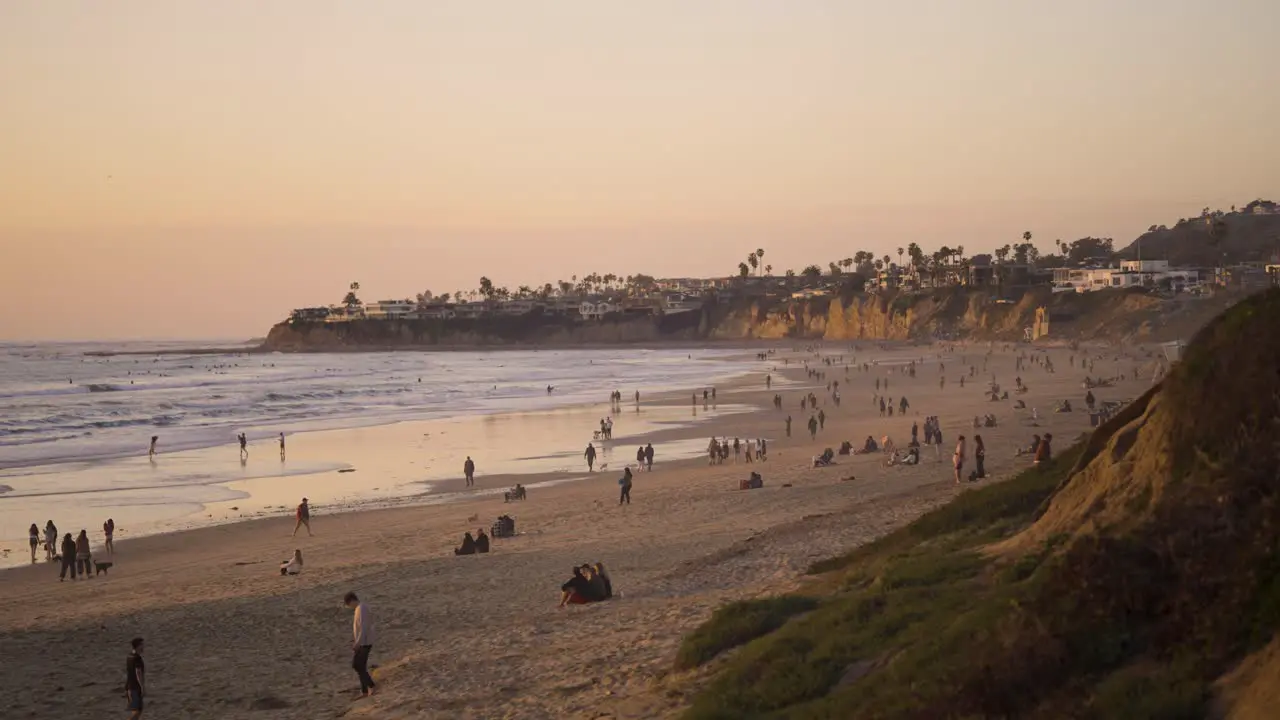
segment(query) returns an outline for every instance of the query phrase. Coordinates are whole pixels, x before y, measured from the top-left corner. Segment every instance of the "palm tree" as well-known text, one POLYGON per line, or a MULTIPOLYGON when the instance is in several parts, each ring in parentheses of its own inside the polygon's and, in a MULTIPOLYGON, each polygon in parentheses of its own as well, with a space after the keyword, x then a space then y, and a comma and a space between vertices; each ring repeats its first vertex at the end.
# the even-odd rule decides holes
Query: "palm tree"
POLYGON ((349 291, 343 299, 343 304, 349 308, 353 308, 361 303, 356 294, 356 293, 360 288, 360 284, 357 282, 352 282, 349 286, 349 291))
MULTIPOLYGON (((739 277, 744 280, 748 277, 750 270, 746 263, 739 263, 738 270, 739 277)), ((750 256, 750 257, 754 258, 754 255, 750 256)))
POLYGON ((495 292, 494 286, 492 282, 489 278, 482 276, 479 281, 479 293, 488 300, 493 300, 495 292))
POLYGON ((899 258, 899 265, 902 266, 902 259, 905 252, 904 247, 897 247, 897 254, 899 258))
POLYGON ((772 270, 772 264, 768 265, 765 265, 763 269, 765 276, 771 276, 772 270))
POLYGON ((835 262, 829 262, 829 272, 832 277, 839 277, 841 274, 841 270, 839 265, 835 262))
POLYGON ((821 268, 815 264, 808 266, 801 272, 803 276, 810 281, 815 280, 821 277, 821 268))
POLYGON ((765 253, 762 248, 758 248, 754 254, 758 262, 762 260, 765 253))
POLYGON ((750 253, 747 258, 747 262, 753 271, 758 267, 759 259, 754 253, 750 253))
POLYGON ((1024 232, 1022 236, 1024 243, 1030 243, 1032 239, 1032 234, 1029 230, 1024 232))

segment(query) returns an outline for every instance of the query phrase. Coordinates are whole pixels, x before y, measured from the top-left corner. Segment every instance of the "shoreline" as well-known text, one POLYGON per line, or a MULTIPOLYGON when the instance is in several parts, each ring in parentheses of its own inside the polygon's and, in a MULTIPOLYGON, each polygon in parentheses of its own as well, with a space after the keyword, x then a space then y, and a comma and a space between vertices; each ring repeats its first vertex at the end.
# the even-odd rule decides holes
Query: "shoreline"
MULTIPOLYGON (((620 348, 661 350, 678 349, 750 349, 754 347, 792 346, 796 344, 895 342, 910 344, 914 341, 869 340, 825 341, 820 339, 778 338, 746 338, 720 339, 708 337, 697 339, 673 339, 669 341, 654 340, 580 343, 523 343, 515 342, 496 344, 371 345, 298 348, 268 348, 265 343, 253 346, 236 348, 195 347, 170 349, 119 351, 103 350, 85 351, 81 354, 90 357, 197 355, 308 354, 336 353, 457 352, 491 352, 555 350, 604 350, 620 348)), ((932 341, 920 340, 917 344, 926 345, 932 341)))
MULTIPOLYGON (((391 467, 382 463, 381 453, 390 453, 392 463, 415 443, 436 457, 442 450, 427 441, 470 428, 479 466, 476 491, 528 482, 569 481, 583 474, 571 459, 579 449, 563 442, 538 453, 536 446, 525 446, 533 455, 524 456, 514 447, 501 457, 484 457, 477 431, 491 434, 490 425, 545 426, 576 422, 584 433, 583 444, 590 435, 592 418, 615 413, 606 403, 571 400, 564 405, 541 409, 472 414, 443 418, 399 420, 291 433, 288 441, 289 459, 307 457, 304 466, 274 465, 275 441, 271 437, 248 445, 254 466, 229 466, 225 459, 232 449, 225 443, 158 454, 155 462, 132 456, 8 468, 10 481, 24 491, 0 494, 0 515, 19 513, 60 518, 59 527, 87 527, 96 552, 102 541, 99 527, 103 518, 115 517, 117 545, 130 539, 185 532, 207 526, 227 525, 273 515, 273 506, 288 514, 301 496, 311 497, 316 511, 360 512, 364 510, 466 501, 461 474, 462 458, 438 471, 414 460, 391 467), (147 480, 110 487, 25 491, 14 477, 33 483, 51 477, 108 472, 119 478, 144 477, 176 464, 178 475, 200 472, 223 473, 204 482, 176 485, 147 480), (97 496, 96 507, 116 495, 136 492, 157 496, 159 512, 140 519, 109 507, 94 511, 102 518, 67 523, 66 514, 49 507, 64 506, 97 496), (297 497, 278 499, 288 488, 297 488, 297 497), (265 468, 256 458, 267 455, 265 468), (13 509, 20 503, 33 510, 13 509)), ((727 396, 709 412, 702 407, 685 419, 684 391, 667 389, 642 399, 642 413, 629 400, 621 403, 614 440, 607 446, 594 442, 601 454, 597 475, 634 462, 632 442, 658 444, 658 465, 701 455, 700 424, 756 410, 727 396), (635 417, 641 418, 640 432, 627 429, 635 417)), ((0 558, 0 572, 23 566, 15 561, 25 548, 19 533, 31 520, 16 523, 1 537, 10 553, 0 558)), ((749 386, 761 371, 729 368, 714 385, 724 394, 749 386)))

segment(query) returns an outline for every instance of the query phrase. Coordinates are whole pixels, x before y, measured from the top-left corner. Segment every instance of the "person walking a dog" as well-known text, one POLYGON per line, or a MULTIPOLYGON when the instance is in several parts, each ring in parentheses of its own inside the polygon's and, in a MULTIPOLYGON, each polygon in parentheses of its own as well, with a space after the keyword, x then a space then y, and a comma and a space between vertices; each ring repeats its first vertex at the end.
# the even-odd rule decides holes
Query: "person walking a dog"
POLYGON ((296 521, 295 528, 293 532, 294 537, 300 527, 305 526, 310 537, 312 533, 310 526, 310 515, 308 499, 304 497, 298 506, 296 512, 296 521))

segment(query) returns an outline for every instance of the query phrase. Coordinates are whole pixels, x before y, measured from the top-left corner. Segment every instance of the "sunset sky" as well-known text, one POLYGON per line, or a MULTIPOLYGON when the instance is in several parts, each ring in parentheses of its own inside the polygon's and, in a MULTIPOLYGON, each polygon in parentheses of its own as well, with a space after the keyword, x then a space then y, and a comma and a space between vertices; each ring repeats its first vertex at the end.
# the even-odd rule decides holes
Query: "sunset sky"
POLYGON ((1029 229, 1042 249, 1086 235, 1109 236, 1124 246, 1149 225, 1263 197, 1280 200, 1280 11, 1275 0, 916 0, 657 0, 113 1, 0 1, 0 264, 0 340, 259 337, 293 307, 336 302, 354 279, 369 300, 474 288, 481 274, 514 288, 593 272, 666 276, 730 274, 747 252, 762 246, 775 271, 908 245, 964 245, 971 254, 1013 241, 1029 229))

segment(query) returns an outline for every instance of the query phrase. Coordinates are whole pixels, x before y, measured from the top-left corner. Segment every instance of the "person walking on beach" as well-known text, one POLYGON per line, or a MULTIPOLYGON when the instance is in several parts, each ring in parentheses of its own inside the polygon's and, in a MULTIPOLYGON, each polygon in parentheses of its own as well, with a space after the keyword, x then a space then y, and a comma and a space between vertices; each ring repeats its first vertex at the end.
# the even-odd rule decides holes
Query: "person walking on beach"
POLYGON ((37 524, 32 523, 29 529, 29 540, 32 565, 36 562, 37 547, 39 546, 41 538, 40 535, 40 530, 37 524))
POLYGON ((110 518, 104 523, 103 528, 105 540, 105 548, 110 556, 114 554, 114 549, 113 538, 115 526, 113 518, 110 518))
POLYGON ((61 567, 60 574, 60 583, 64 580, 69 571, 73 582, 76 578, 76 543, 71 534, 67 532, 62 539, 60 550, 61 567))
POLYGON ((817 417, 818 419, 820 429, 823 429, 825 426, 825 413, 823 410, 819 410, 817 417))
POLYGON ((654 449, 651 443, 647 443, 644 451, 645 463, 647 467, 647 471, 652 472, 652 469, 654 457, 654 449))
POLYGON ((313 536, 310 526, 310 518, 309 503, 308 499, 304 497, 301 503, 297 506, 296 513, 296 521, 295 528, 292 536, 296 536, 297 530, 301 527, 305 525, 309 536, 313 536))
POLYGON ((962 472, 966 457, 966 441, 964 436, 959 436, 958 441, 953 456, 953 461, 955 473, 955 482, 959 485, 962 481, 962 472))
POLYGON ((352 666, 359 678, 362 697, 368 697, 373 694, 376 685, 367 669, 369 656, 375 640, 373 620, 367 606, 361 602, 355 592, 348 592, 344 599, 344 606, 353 609, 353 640, 352 644, 353 656, 352 666))
POLYGON ((815 416, 811 416, 808 425, 812 440, 816 440, 816 435, 818 431, 818 421, 815 416))
POLYGON ((153 459, 157 452, 157 448, 158 436, 154 435, 150 438, 149 453, 149 458, 153 459))
POLYGON ((789 414, 785 421, 785 431, 786 437, 790 438, 792 434, 791 430, 792 426, 792 418, 789 414))
POLYGON ((247 439, 246 434, 242 432, 237 436, 239 444, 241 458, 243 459, 247 458, 247 439))
POLYGON ((645 464, 645 449, 643 445, 637 447, 636 453, 637 471, 643 471, 645 464))
POLYGON ((142 656, 144 641, 140 636, 131 640, 131 649, 126 662, 126 682, 125 686, 127 703, 127 708, 130 712, 130 720, 136 720, 142 716, 143 710, 143 700, 145 693, 145 666, 142 656))
POLYGON ((624 473, 623 477, 619 479, 620 493, 619 505, 622 505, 623 503, 630 504, 630 494, 633 482, 633 476, 629 467, 624 469, 624 473))
POLYGON ((474 481, 475 465, 471 457, 468 455, 464 463, 464 473, 467 487, 470 487, 474 486, 474 481))
POLYGON ((281 463, 285 461, 286 454, 285 437, 282 431, 279 435, 279 445, 280 457, 281 463))
POLYGON ((588 443, 587 447, 584 453, 584 457, 588 465, 588 471, 592 473, 596 455, 596 451, 592 443, 588 443))

